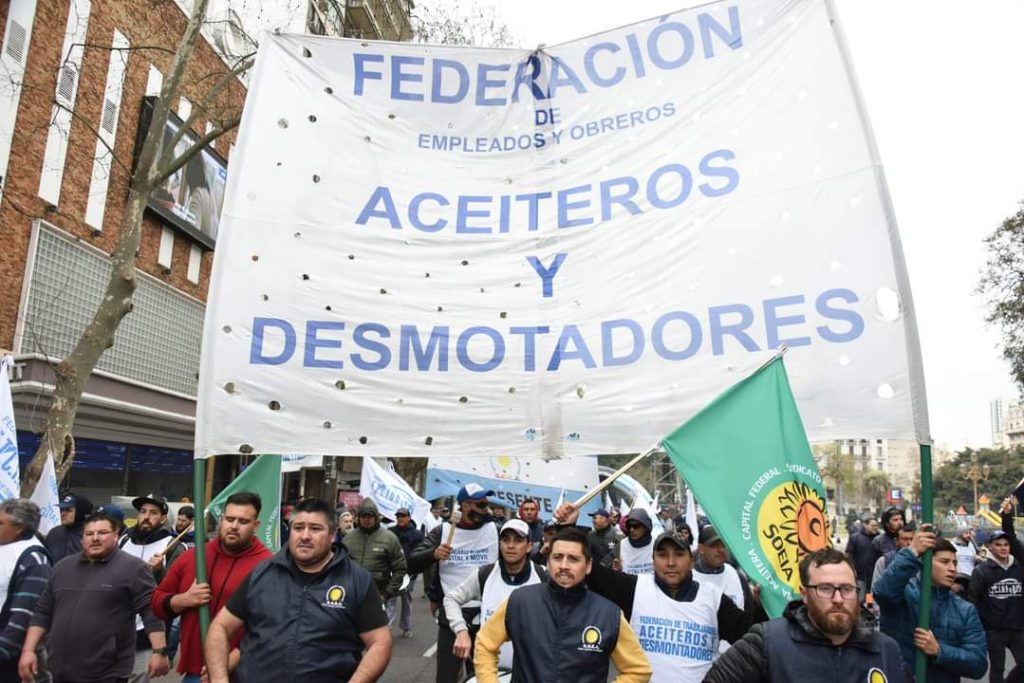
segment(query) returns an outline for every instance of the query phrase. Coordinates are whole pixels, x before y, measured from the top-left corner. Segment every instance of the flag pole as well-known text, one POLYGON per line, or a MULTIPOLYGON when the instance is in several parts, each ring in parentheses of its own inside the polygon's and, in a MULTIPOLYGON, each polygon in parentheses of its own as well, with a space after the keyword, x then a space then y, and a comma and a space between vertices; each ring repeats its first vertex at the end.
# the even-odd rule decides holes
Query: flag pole
MULTIPOLYGON (((206 474, 208 462, 205 458, 194 459, 193 482, 193 493, 195 514, 194 519, 199 521, 195 526, 195 574, 197 583, 207 583, 206 560, 206 534, 205 511, 206 474)), ((200 644, 203 648, 210 621, 210 613, 208 605, 199 606, 200 644)))
MULTIPOLYGON (((920 444, 921 497, 922 513, 922 524, 933 524, 933 495, 931 451, 931 444, 920 444)), ((918 622, 918 626, 923 629, 928 629, 930 625, 931 591, 932 583, 932 556, 933 552, 930 548, 924 554, 922 558, 921 584, 918 622)), ((915 656, 915 677, 918 683, 926 683, 927 660, 926 655, 921 650, 917 650, 915 656)))
POLYGON ((585 494, 572 505, 578 509, 581 508, 596 496, 600 494, 606 489, 610 487, 615 481, 635 465, 658 450, 660 447, 660 441, 645 451, 636 456, 623 466, 585 494))

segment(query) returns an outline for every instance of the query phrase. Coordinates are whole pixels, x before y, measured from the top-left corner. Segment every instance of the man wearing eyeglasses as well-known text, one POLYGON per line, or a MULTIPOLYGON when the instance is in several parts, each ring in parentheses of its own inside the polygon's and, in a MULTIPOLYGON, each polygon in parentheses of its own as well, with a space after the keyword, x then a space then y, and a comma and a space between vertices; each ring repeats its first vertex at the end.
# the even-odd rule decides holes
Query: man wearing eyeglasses
MULTIPOLYGON (((476 483, 470 483, 460 489, 456 498, 462 516, 456 525, 446 522, 434 528, 408 558, 408 568, 411 573, 423 572, 436 563, 437 571, 429 591, 431 602, 438 603, 481 567, 496 562, 499 554, 498 529, 490 517, 488 496, 494 496, 494 491, 485 489, 476 483)), ((443 610, 438 610, 438 627, 436 683, 457 683, 464 662, 454 654, 455 635, 443 610)), ((473 640, 480 625, 481 603, 477 600, 462 605, 464 622, 468 625, 470 636, 473 640)), ((473 664, 467 661, 466 666, 468 675, 473 664)))
POLYGON ((36 650, 42 638, 48 634, 49 668, 55 681, 124 681, 131 674, 135 655, 135 615, 141 616, 152 650, 146 671, 150 677, 165 675, 169 668, 163 622, 155 616, 151 606, 151 596, 155 587, 153 574, 147 563, 117 548, 116 522, 108 515, 98 512, 85 520, 82 551, 67 557, 55 566, 32 617, 19 660, 19 674, 22 680, 33 680, 38 670, 36 650))
POLYGON ((836 683, 870 682, 875 683, 902 683, 907 677, 899 647, 893 639, 860 623, 855 568, 845 554, 835 549, 824 549, 808 554, 799 564, 801 600, 788 603, 782 617, 755 626, 740 640, 717 659, 704 679, 704 683, 757 683, 773 681, 805 681, 830 679, 836 683))

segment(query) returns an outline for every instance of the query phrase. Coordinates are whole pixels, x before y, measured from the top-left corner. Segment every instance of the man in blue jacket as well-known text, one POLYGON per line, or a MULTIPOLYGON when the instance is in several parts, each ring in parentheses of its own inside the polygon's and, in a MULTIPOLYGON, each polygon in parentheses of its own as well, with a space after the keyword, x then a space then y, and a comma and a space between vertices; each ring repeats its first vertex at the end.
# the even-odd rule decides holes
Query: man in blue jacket
POLYGON ((908 548, 898 551, 889 567, 873 586, 873 595, 881 611, 880 629, 896 640, 906 663, 912 669, 918 649, 928 655, 927 680, 931 683, 958 683, 961 677, 979 679, 987 672, 986 637, 975 607, 949 590, 956 580, 956 550, 948 540, 936 538, 931 525, 922 525, 908 548), (921 569, 921 556, 929 549, 933 549, 932 567, 933 577, 930 630, 917 628, 921 588, 918 574, 921 569))

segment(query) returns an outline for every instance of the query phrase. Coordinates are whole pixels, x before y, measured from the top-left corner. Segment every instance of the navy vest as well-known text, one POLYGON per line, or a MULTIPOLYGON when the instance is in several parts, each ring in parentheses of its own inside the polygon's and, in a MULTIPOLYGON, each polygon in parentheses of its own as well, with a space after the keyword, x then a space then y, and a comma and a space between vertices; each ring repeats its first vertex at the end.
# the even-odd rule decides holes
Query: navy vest
POLYGON ((352 562, 345 551, 335 546, 335 556, 327 568, 307 584, 292 563, 285 547, 272 559, 259 565, 252 572, 247 593, 245 632, 241 645, 243 655, 236 676, 236 680, 246 683, 257 681, 299 681, 310 683, 347 681, 359 665, 364 647, 359 635, 358 613, 372 579, 368 572, 352 562))
POLYGON ((607 683, 610 657, 618 641, 621 611, 614 603, 586 589, 583 584, 567 590, 552 583, 542 583, 522 587, 513 592, 508 599, 505 621, 506 629, 514 646, 512 682, 520 683, 607 683))

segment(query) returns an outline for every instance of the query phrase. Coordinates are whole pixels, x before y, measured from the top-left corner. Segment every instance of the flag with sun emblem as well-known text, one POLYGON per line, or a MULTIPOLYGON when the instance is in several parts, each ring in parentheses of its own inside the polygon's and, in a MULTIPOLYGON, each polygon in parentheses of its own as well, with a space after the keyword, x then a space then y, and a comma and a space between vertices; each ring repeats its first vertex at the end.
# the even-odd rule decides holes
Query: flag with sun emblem
POLYGON ((769 615, 780 616, 786 603, 799 596, 799 562, 810 552, 831 546, 823 483, 814 460, 780 354, 748 378, 736 384, 662 441, 663 447, 692 488, 721 537, 750 578, 762 586, 762 603, 769 615))

